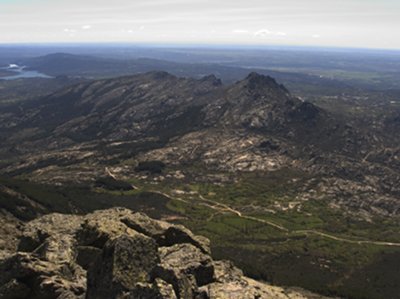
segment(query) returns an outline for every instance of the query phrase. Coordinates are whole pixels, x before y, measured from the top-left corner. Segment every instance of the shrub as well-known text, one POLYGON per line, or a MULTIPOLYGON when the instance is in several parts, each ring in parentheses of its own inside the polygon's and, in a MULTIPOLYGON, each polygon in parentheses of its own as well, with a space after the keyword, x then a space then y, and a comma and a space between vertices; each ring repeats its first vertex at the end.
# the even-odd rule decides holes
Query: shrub
POLYGON ((134 189, 131 184, 128 183, 124 181, 113 179, 115 178, 109 177, 104 177, 96 180, 95 184, 98 188, 99 187, 109 190, 119 190, 128 191, 134 189))
POLYGON ((135 169, 136 172, 147 172, 153 174, 161 174, 166 165, 161 161, 154 160, 156 161, 145 161, 139 162, 139 163, 135 169))

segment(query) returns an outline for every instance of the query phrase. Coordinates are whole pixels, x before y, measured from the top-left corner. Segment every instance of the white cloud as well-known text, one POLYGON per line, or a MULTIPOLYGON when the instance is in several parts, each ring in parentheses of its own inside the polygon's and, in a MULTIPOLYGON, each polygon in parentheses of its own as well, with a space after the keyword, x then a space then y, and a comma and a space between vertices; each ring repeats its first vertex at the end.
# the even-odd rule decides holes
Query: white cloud
POLYGON ((310 0, 298 1, 294 0, 273 1, 269 0, 238 0, 234 1, 186 0, 118 0, 114 3, 106 0, 89 1, 75 0, 64 1, 26 0, 22 6, 22 0, 8 0, 8 4, 0 4, 0 43, 27 42, 57 42, 65 40, 72 34, 76 35, 76 40, 90 42, 105 41, 164 42, 185 43, 190 42, 197 43, 270 44, 343 46, 400 48, 400 30, 389 30, 400 27, 400 0, 392 0, 375 1, 349 0, 326 1, 310 0), (198 33, 198 37, 188 40, 192 30, 198 33), (161 33, 169 34, 165 40, 158 37, 161 33), (133 29, 132 35, 127 31, 133 29), (120 31, 125 27, 125 32, 120 31))
POLYGON ((270 35, 271 35, 271 31, 270 31, 267 29, 263 29, 259 30, 255 32, 254 31, 254 36, 259 37, 264 37, 270 35))
POLYGON ((90 25, 85 25, 81 27, 83 30, 88 30, 92 28, 92 26, 90 25))
POLYGON ((77 35, 74 33, 78 32, 74 29, 66 28, 63 30, 69 37, 73 38, 77 35))
POLYGON ((249 33, 249 31, 244 29, 236 29, 232 31, 232 33, 237 34, 245 34, 249 33))
POLYGON ((254 31, 254 36, 257 37, 261 38, 274 37, 282 37, 287 36, 287 33, 280 31, 271 31, 267 29, 262 29, 255 32, 254 31))

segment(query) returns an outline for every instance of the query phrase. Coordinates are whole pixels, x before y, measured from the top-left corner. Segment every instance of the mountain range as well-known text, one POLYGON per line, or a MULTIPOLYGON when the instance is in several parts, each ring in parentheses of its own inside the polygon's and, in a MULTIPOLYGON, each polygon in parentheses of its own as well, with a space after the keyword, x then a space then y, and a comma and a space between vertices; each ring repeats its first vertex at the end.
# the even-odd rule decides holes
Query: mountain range
MULTIPOLYGON (((150 210, 162 218, 171 219, 184 224, 216 241, 215 256, 232 258, 251 276, 264 279, 274 279, 279 283, 300 285, 318 292, 328 289, 330 293, 361 298, 353 292, 363 293, 366 284, 357 280, 372 260, 377 263, 378 273, 394 283, 396 279, 386 277, 397 270, 391 268, 391 261, 400 255, 397 250, 382 263, 371 257, 374 250, 386 258, 380 249, 358 248, 359 244, 367 244, 372 248, 399 244, 395 230, 400 212, 400 174, 399 140, 396 133, 400 119, 395 113, 367 128, 364 123, 344 115, 339 115, 293 95, 272 77, 252 72, 241 80, 227 84, 213 75, 196 78, 178 77, 167 72, 155 71, 142 74, 79 82, 38 98, 3 106, 0 115, 0 173, 4 178, 0 183, 1 207, 16 222, 21 221, 24 209, 32 210, 38 215, 50 212, 84 213, 112 204, 118 194, 128 197, 118 203, 129 206, 143 190, 150 197, 157 195, 166 201, 160 208, 141 202, 139 206, 150 210), (269 272, 255 265, 255 261, 242 258, 250 253, 265 257, 268 250, 285 261, 269 272), (316 272, 303 281, 293 278, 282 269, 288 265, 316 272), (98 204, 90 198, 84 204, 75 186, 84 187, 89 195, 99 194, 98 204), (243 246, 228 232, 235 229, 242 238, 243 246), (279 245, 263 248, 266 237, 279 245), (255 245, 247 246, 244 240, 251 237, 255 245), (46 192, 38 192, 39 186, 49 186, 46 192), (328 246, 335 248, 334 252, 325 253, 328 246), (111 197, 109 201, 101 199, 105 194, 111 197), (381 267, 390 267, 382 274, 381 267), (305 256, 300 262, 295 256, 305 256), (314 275, 320 275, 319 280, 313 280, 314 275), (222 225, 228 226, 225 230, 218 229, 222 225), (280 231, 273 235, 271 229, 280 231)), ((395 292, 395 288, 387 287, 388 299, 395 292)), ((80 63, 96 63, 83 59, 80 63)), ((371 285, 374 292, 381 288, 371 285)))

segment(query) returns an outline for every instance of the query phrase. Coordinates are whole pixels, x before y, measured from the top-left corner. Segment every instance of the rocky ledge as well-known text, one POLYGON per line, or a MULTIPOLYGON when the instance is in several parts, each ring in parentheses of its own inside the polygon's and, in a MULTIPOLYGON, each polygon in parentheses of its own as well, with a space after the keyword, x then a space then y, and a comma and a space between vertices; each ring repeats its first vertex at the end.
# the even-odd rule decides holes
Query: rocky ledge
POLYGON ((135 213, 127 209, 116 208, 95 212, 85 216, 54 214, 45 215, 25 224, 20 238, 17 253, 0 258, 0 298, 7 299, 15 298, 46 299, 57 298, 61 299, 78 298, 98 299, 129 298, 257 298, 324 298, 301 290, 285 289, 258 282, 244 276, 242 272, 227 261, 213 261, 210 255, 209 239, 193 234, 183 226, 152 219, 141 213, 135 213))

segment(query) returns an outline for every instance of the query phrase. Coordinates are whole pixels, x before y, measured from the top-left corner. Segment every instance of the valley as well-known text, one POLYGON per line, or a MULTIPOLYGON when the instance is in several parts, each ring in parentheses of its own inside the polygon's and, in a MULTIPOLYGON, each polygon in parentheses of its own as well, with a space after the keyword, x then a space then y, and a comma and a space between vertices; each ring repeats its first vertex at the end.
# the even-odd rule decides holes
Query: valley
MULTIPOLYGON (((397 298, 399 282, 400 228, 400 156, 398 91, 396 85, 379 84, 368 90, 358 74, 327 78, 296 65, 288 55, 291 68, 273 69, 273 64, 285 65, 281 61, 270 63, 271 70, 259 63, 257 68, 248 61, 247 65, 223 62, 222 51, 213 56, 217 64, 201 64, 201 58, 210 60, 211 53, 199 54, 196 64, 180 61, 160 61, 158 57, 142 59, 132 58, 130 63, 118 61, 118 57, 109 58, 59 54, 19 59, 34 69, 56 77, 0 81, 0 177, 0 211, 8 224, 0 233, 18 235, 24 222, 49 213, 83 214, 117 206, 143 212, 154 218, 185 225, 195 233, 210 238, 213 259, 230 259, 250 277, 282 286, 298 286, 327 296, 349 298, 397 298)), ((16 249, 15 239, 0 244, 1 257, 16 249)), ((377 72, 383 70, 376 65, 370 66, 377 72)), ((171 50, 170 57, 181 57, 171 50)), ((360 66, 360 72, 371 72, 360 66)), ((225 57, 235 55, 226 51, 225 57)), ((195 55, 192 49, 187 55, 195 55)))

